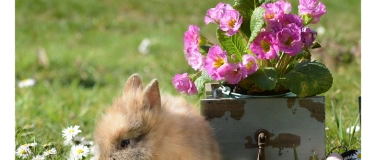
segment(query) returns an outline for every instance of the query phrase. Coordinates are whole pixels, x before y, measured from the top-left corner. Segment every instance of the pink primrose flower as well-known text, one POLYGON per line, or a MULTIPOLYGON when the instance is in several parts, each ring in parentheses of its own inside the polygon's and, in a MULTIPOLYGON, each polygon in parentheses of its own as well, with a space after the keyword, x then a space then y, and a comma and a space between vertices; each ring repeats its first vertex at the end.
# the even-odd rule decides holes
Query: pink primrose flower
POLYGON ((301 29, 298 27, 293 23, 286 25, 281 31, 277 33, 277 40, 278 46, 280 51, 282 51, 291 56, 293 56, 297 54, 302 50, 302 46, 303 44, 301 40, 301 29))
POLYGON ((200 35, 200 28, 194 25, 189 25, 189 26, 188 30, 184 33, 184 46, 185 50, 187 48, 197 48, 199 47, 200 35))
POLYGON ((272 21, 272 22, 267 23, 265 27, 265 29, 264 27, 261 31, 270 33, 271 34, 274 36, 282 29, 282 24, 280 22, 276 21, 272 21))
POLYGON ((236 84, 242 79, 247 76, 246 73, 245 68, 239 64, 227 63, 225 66, 225 72, 224 77, 226 81, 230 84, 236 84))
POLYGON ((227 36, 231 36, 237 33, 240 27, 242 22, 242 18, 237 10, 227 10, 224 14, 222 18, 220 20, 219 18, 220 24, 220 29, 223 31, 227 32, 226 34, 227 36))
POLYGON ((274 3, 279 6, 284 12, 286 14, 290 13, 291 11, 291 7, 292 9, 291 4, 291 3, 287 1, 285 2, 284 0, 280 0, 274 3))
POLYGON ((269 3, 265 4, 260 5, 265 8, 264 19, 266 23, 269 23, 271 21, 277 21, 283 16, 284 12, 284 11, 279 4, 273 3, 269 3))
POLYGON ((214 45, 209 49, 208 54, 206 58, 204 63, 204 67, 213 80, 220 80, 224 78, 224 74, 225 70, 226 69, 225 64, 227 64, 227 52, 222 50, 218 45, 214 45))
POLYGON ((276 43, 275 44, 275 39, 273 35, 267 32, 260 32, 250 46, 250 50, 257 55, 258 58, 263 59, 272 59, 278 57, 278 47, 276 43))
POLYGON ((194 70, 198 70, 201 71, 203 67, 203 63, 204 59, 203 55, 199 52, 200 32, 200 28, 194 25, 190 25, 188 29, 184 34, 184 53, 185 57, 188 62, 188 63, 194 70))
POLYGON ((310 23, 314 24, 317 23, 320 19, 321 16, 326 13, 326 7, 322 2, 318 2, 318 0, 299 0, 300 3, 298 7, 300 16, 301 15, 308 15, 308 16, 313 18, 312 22, 310 23))
POLYGON ((307 27, 306 28, 302 28, 301 36, 302 40, 303 44, 304 42, 304 47, 310 48, 309 47, 312 45, 316 38, 317 32, 307 27))
POLYGON ((295 14, 286 14, 282 16, 280 20, 280 22, 282 25, 282 27, 284 27, 288 24, 294 23, 295 24, 300 28, 302 28, 303 27, 302 18, 295 14))
POLYGON ((242 62, 241 66, 245 68, 244 69, 246 73, 247 76, 252 74, 258 70, 258 66, 256 57, 252 56, 254 55, 248 54, 246 54, 242 56, 242 62))
POLYGON ((221 19, 227 10, 234 10, 230 4, 226 4, 226 3, 219 2, 215 8, 211 8, 206 12, 205 21, 206 24, 213 23, 219 23, 219 19, 221 19))
POLYGON ((173 77, 172 82, 176 90, 177 90, 181 93, 187 94, 190 95, 197 94, 197 89, 194 83, 193 83, 188 75, 188 73, 184 73, 182 74, 177 74, 173 77))
POLYGON ((185 50, 184 54, 186 59, 188 63, 194 70, 201 71, 203 69, 204 61, 205 57, 199 52, 198 48, 189 48, 185 50))

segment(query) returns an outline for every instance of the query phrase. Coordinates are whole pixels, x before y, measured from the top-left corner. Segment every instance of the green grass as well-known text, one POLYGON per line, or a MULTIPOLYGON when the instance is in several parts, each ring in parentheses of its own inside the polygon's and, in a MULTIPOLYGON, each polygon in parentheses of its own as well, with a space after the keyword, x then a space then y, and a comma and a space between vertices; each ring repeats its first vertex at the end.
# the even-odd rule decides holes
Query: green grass
MULTIPOLYGON (((16 49, 15 76, 16 81, 31 77, 37 80, 37 84, 30 88, 15 88, 16 133, 15 142, 16 147, 25 143, 29 143, 35 140, 40 144, 51 142, 57 148, 59 155, 54 159, 60 159, 68 155, 69 148, 62 146, 61 130, 72 125, 79 125, 83 131, 80 135, 92 140, 95 121, 101 113, 103 108, 109 105, 113 99, 120 94, 127 78, 134 73, 139 73, 142 77, 145 84, 157 77, 164 92, 178 95, 171 83, 172 77, 178 73, 193 71, 187 64, 183 54, 183 35, 189 24, 194 24, 200 27, 203 34, 211 40, 215 40, 215 24, 206 25, 203 20, 206 10, 215 6, 219 1, 212 0, 198 1, 151 0, 147 2, 136 0, 77 1, 73 0, 60 1, 40 0, 16 0, 16 21, 15 45, 16 49), (139 54, 137 48, 143 38, 151 38, 154 42, 148 55, 139 54), (38 49, 44 49, 49 59, 49 67, 44 67, 38 64, 36 53, 38 49), (35 125, 29 129, 21 129, 26 125, 35 125)), ((321 26, 325 28, 326 33, 317 37, 323 48, 314 52, 314 56, 329 66, 334 78, 333 87, 325 94, 326 98, 326 125, 329 129, 326 133, 326 149, 328 153, 334 147, 345 144, 338 139, 337 128, 332 109, 332 102, 337 110, 341 109, 342 125, 344 130, 355 122, 358 113, 358 103, 357 98, 361 95, 360 84, 361 77, 360 64, 360 56, 354 54, 360 46, 360 1, 322 0, 327 7, 327 12, 318 24, 311 26, 315 29, 321 26)), ((360 131, 354 134, 354 140, 348 148, 360 149, 360 131)), ((193 103, 198 104, 199 97, 185 97, 193 103)), ((293 11, 297 12, 296 5, 298 1, 293 1, 293 11)), ((224 1, 233 5, 232 0, 224 1)))

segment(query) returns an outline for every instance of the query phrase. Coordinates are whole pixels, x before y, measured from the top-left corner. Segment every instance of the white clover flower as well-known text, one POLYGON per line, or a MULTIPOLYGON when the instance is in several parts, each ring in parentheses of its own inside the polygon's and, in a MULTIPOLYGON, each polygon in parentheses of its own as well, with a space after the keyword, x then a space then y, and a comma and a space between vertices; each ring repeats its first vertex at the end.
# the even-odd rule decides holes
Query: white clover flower
POLYGON ((45 156, 53 155, 57 154, 57 150, 54 148, 51 149, 43 152, 44 157, 45 156))
POLYGON ((29 87, 35 85, 35 81, 36 82, 34 79, 30 78, 28 79, 21 80, 18 84, 19 89, 20 88, 24 88, 29 87))
POLYGON ((353 132, 354 128, 355 127, 355 132, 356 132, 360 131, 360 127, 359 126, 352 126, 348 128, 347 127, 346 132, 350 134, 353 132))
POLYGON ((28 157, 30 155, 31 151, 28 146, 25 146, 23 145, 21 146, 17 149, 16 154, 19 158, 20 157, 24 159, 28 157))
POLYGON ((62 131, 63 132, 62 136, 67 140, 71 140, 79 133, 83 131, 79 130, 79 127, 81 127, 76 125, 73 127, 71 126, 67 128, 62 131))
POLYGON ((32 160, 45 160, 45 157, 42 155, 38 155, 34 157, 33 156, 32 160))
POLYGON ((81 144, 80 145, 76 145, 71 148, 70 158, 69 159, 79 160, 83 158, 84 157, 86 157, 89 153, 89 149, 88 147, 81 144))

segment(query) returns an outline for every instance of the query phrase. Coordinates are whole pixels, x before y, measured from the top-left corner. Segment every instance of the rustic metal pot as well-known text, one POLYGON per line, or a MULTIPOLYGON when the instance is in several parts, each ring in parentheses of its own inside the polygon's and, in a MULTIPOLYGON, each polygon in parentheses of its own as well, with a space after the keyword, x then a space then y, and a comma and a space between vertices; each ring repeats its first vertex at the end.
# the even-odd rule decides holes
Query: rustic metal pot
POLYGON ((206 84, 206 98, 201 100, 201 114, 206 117, 210 124, 214 129, 215 136, 220 146, 222 154, 225 160, 254 160, 258 159, 275 160, 290 160, 294 159, 294 146, 299 160, 308 160, 313 158, 315 152, 318 156, 318 160, 325 159, 325 97, 321 96, 316 96, 304 98, 297 97, 293 94, 276 97, 227 98, 225 98, 222 92, 217 90, 220 84, 206 84))

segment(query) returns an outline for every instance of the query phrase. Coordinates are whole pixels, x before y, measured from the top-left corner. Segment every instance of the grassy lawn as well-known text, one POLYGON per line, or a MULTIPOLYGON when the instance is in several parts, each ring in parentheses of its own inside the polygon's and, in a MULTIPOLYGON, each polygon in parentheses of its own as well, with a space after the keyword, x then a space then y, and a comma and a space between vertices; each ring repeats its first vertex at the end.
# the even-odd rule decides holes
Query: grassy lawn
MULTIPOLYGON (((15 88, 16 135, 15 140, 16 150, 18 146, 35 141, 39 144, 50 143, 57 149, 58 154, 51 159, 61 159, 68 156, 70 148, 63 145, 62 130, 69 126, 78 125, 82 131, 81 136, 88 140, 92 140, 95 121, 100 115, 104 107, 108 106, 116 96, 120 95, 126 80, 132 73, 138 73, 142 76, 144 83, 148 83, 152 78, 158 78, 162 92, 178 95, 171 83, 172 77, 178 73, 193 71, 185 60, 183 52, 183 35, 190 23, 201 27, 201 32, 209 39, 215 39, 215 25, 207 25, 203 22, 206 10, 215 6, 219 1, 212 0, 200 1, 151 0, 147 2, 138 0, 108 0, 104 1, 92 0, 83 1, 69 0, 62 1, 40 0, 16 0, 15 64, 15 73, 16 85, 21 80, 28 78, 36 79, 36 85, 28 88, 15 88), (138 47, 141 41, 146 38, 150 39, 152 43, 149 54, 139 54, 138 47), (43 52, 48 56, 49 62, 48 66, 38 62, 38 54, 43 52)), ((323 16, 318 24, 310 26, 315 29, 325 29, 324 33, 317 36, 323 48, 313 52, 313 56, 323 62, 329 67, 334 78, 332 89, 322 95, 326 96, 326 125, 328 129, 326 133, 326 148, 327 154, 334 146, 345 145, 350 149, 360 149, 361 132, 356 132, 351 143, 345 130, 354 123, 358 114, 358 98, 361 94, 360 29, 361 25, 360 14, 360 1, 322 0, 327 8, 327 14, 323 16), (343 140, 339 136, 332 108, 333 106, 342 120, 343 140)), ((197 105, 200 97, 185 97, 197 105)), ((298 0, 293 0, 293 12, 297 12, 298 0)), ((221 1, 233 4, 232 0, 221 1)), ((39 148, 36 152, 42 152, 44 148, 39 148)))

